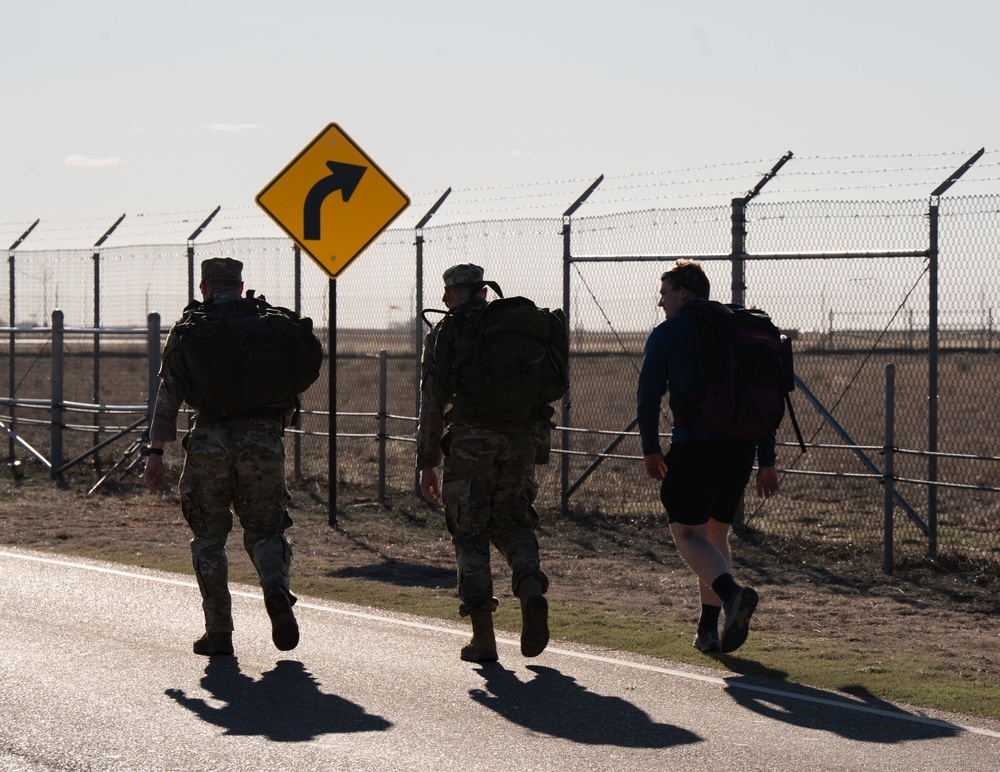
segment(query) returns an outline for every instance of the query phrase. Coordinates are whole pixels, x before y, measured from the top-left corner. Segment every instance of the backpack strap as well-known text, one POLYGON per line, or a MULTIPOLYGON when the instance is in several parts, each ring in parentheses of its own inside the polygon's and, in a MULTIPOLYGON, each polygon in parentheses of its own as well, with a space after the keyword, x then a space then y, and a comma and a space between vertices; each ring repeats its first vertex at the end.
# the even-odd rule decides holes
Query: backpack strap
POLYGON ((789 417, 795 432, 802 453, 806 453, 807 449, 799 426, 796 419, 789 392, 785 391, 784 394, 784 399, 789 417))
POLYGON ((449 315, 451 312, 447 310, 427 308, 421 311, 421 317, 427 326, 432 328, 436 325, 427 318, 427 314, 441 314, 445 316, 449 315))
POLYGON ((502 290, 497 283, 493 281, 484 280, 470 284, 472 288, 471 294, 477 294, 485 287, 490 287, 500 298, 504 297, 502 290))

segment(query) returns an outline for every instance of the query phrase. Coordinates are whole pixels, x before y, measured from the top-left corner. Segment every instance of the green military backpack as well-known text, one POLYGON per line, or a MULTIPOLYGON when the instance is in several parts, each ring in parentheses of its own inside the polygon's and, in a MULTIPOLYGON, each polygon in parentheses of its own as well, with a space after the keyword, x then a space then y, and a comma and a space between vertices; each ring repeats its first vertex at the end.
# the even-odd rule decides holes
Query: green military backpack
POLYGON ((538 308, 532 300, 522 297, 504 298, 496 285, 489 282, 500 297, 489 302, 469 302, 450 312, 439 322, 434 351, 435 367, 455 396, 455 402, 462 419, 504 424, 514 424, 549 419, 553 413, 550 403, 563 398, 568 390, 568 370, 569 346, 565 315, 561 309, 538 308))
POLYGON ((319 378, 323 357, 322 345, 313 332, 312 320, 285 308, 269 305, 263 297, 255 297, 252 290, 247 295, 218 305, 192 302, 175 328, 178 338, 177 347, 183 354, 194 382, 190 404, 197 408, 213 407, 230 414, 245 413, 262 407, 284 403, 302 393, 319 378))

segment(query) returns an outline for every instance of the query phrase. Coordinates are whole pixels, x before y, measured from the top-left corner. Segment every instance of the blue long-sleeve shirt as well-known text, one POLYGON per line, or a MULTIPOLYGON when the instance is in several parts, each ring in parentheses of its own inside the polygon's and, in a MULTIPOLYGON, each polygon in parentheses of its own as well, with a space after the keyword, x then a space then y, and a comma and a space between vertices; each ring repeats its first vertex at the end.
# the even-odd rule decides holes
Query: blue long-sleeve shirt
MULTIPOLYGON (((659 436, 661 408, 664 395, 669 393, 669 400, 696 395, 705 389, 698 363, 696 320, 693 314, 678 313, 658 325, 648 336, 637 391, 637 418, 643 455, 662 452, 659 436)), ((697 424, 686 424, 681 426, 673 425, 671 432, 671 442, 726 440, 725 436, 708 430, 697 424)), ((759 466, 774 466, 776 462, 775 438, 773 434, 757 442, 757 457, 759 466)), ((695 299, 688 304, 702 304, 705 300, 695 299)))

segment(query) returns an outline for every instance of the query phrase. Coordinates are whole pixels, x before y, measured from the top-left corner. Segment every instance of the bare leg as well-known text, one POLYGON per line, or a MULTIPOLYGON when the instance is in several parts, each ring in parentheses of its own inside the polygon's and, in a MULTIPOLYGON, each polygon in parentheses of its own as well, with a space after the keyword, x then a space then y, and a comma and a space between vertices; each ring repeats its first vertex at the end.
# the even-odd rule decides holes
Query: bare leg
MULTIPOLYGON (((710 531, 710 524, 688 525, 677 523, 670 523, 670 530, 681 557, 699 579, 699 590, 704 584, 717 604, 722 605, 717 595, 710 590, 713 581, 730 570, 728 546, 725 555, 709 537, 710 531)), ((717 542, 718 536, 713 528, 712 536, 717 542)))
MULTIPOLYGON (((729 548, 729 539, 730 525, 710 518, 706 526, 705 538, 722 556, 726 564, 725 572, 731 573, 731 556, 729 548)), ((706 582, 699 574, 699 590, 700 600, 703 605, 722 606, 722 601, 711 587, 711 582, 706 582)))

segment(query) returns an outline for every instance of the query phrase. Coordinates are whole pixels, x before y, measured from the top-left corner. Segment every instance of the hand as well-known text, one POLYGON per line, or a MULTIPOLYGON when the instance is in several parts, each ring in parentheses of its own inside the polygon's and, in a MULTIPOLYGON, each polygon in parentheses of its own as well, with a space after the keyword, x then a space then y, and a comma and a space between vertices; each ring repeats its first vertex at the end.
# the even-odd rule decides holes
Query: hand
POLYGON ((433 467, 426 467, 421 470, 420 479, 420 487, 421 493, 425 499, 431 503, 441 505, 439 481, 436 471, 433 467))
POLYGON ((663 453, 655 453, 642 456, 645 470, 648 476, 655 480, 661 481, 665 478, 666 468, 663 453))
POLYGON ((768 467, 758 467, 756 478, 756 490, 759 498, 768 498, 777 492, 779 485, 777 470, 773 465, 768 467))
POLYGON ((144 476, 146 487, 153 492, 158 492, 163 489, 164 483, 165 469, 162 455, 150 454, 147 459, 144 476))

